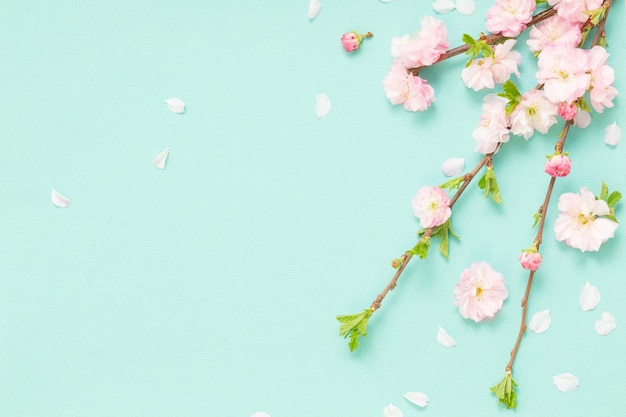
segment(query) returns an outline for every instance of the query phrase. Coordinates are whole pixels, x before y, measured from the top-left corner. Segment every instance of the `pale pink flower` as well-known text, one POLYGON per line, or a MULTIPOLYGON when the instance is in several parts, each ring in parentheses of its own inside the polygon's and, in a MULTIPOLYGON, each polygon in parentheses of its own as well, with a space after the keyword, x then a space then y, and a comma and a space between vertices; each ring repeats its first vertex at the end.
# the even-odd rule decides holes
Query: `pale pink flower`
POLYGON ((583 23, 587 21, 590 17, 584 12, 597 9, 603 4, 603 0, 548 0, 548 4, 556 9, 559 16, 570 21, 583 23))
POLYGON ((391 67, 387 75, 383 81, 384 88, 387 98, 394 104, 403 104, 406 110, 415 112, 426 110, 435 100, 433 88, 429 85, 423 79, 408 72, 401 62, 395 62, 391 67))
POLYGON ((557 103, 565 101, 570 103, 583 96, 590 83, 590 76, 587 71, 588 67, 588 56, 586 52, 579 48, 571 48, 560 45, 545 47, 538 57, 538 64, 539 70, 536 75, 538 82, 544 84, 544 89, 547 100, 557 103))
POLYGON ((532 27, 529 33, 529 37, 527 44, 531 52, 539 52, 547 46, 561 45, 574 48, 580 44, 582 36, 581 31, 581 24, 578 22, 572 22, 557 15, 554 16, 537 25, 532 27))
POLYGON ((436 227, 446 222, 451 216, 450 200, 446 192, 442 188, 434 186, 423 186, 418 191, 412 202, 412 206, 415 216, 419 218, 421 227, 426 228, 436 227))
POLYGON ((576 117, 577 113, 577 107, 575 103, 560 102, 557 109, 558 113, 564 120, 568 121, 572 120, 576 117))
POLYGON ((541 263, 542 259, 542 255, 535 250, 525 250, 519 255, 518 259, 522 267, 523 268, 532 271, 536 271, 539 267, 541 263))
POLYGON ((477 322, 487 318, 492 318, 502 308, 504 300, 508 297, 508 291, 505 286, 503 275, 495 271, 487 262, 477 262, 472 264, 470 268, 464 270, 459 281, 454 290, 454 294, 455 300, 454 305, 458 306, 460 314, 465 318, 469 318, 477 322))
POLYGON ((486 28, 493 33, 497 34, 500 33, 505 36, 510 37, 515 37, 526 29, 526 24, 532 20, 532 16, 536 6, 535 0, 496 0, 496 4, 488 10, 486 16, 486 28))
POLYGON ((561 154, 555 154, 548 159, 544 168, 544 171, 549 175, 553 177, 564 177, 570 174, 571 168, 571 162, 570 158, 565 155, 561 154))
POLYGON ((564 241, 569 246, 579 249, 583 252, 588 251, 598 251, 602 243, 613 237, 618 223, 602 216, 611 214, 607 202, 597 198, 585 187, 581 187, 580 194, 570 193, 565 193, 560 196, 558 203, 559 215, 555 223, 554 229, 557 241, 564 241))
POLYGON ((547 133, 551 126, 557 122, 557 105, 546 99, 543 90, 532 89, 528 92, 524 93, 520 102, 510 116, 511 124, 511 133, 518 136, 522 136, 527 140, 532 136, 535 130, 543 134, 547 133))
POLYGON ((464 83, 468 88, 472 88, 475 92, 485 88, 493 88, 495 84, 492 71, 491 69, 493 61, 491 57, 487 57, 483 58, 474 59, 469 66, 464 68, 461 73, 461 77, 464 83))
POLYGON ((606 64, 609 55, 603 47, 599 46, 595 46, 587 51, 589 58, 589 69, 591 77, 589 92, 589 96, 592 107, 598 112, 602 113, 605 107, 613 108, 613 100, 618 93, 617 89, 612 85, 615 79, 613 68, 606 64))
POLYGON ((469 66, 463 69, 461 73, 461 77, 465 85, 475 91, 478 91, 484 88, 493 88, 496 83, 503 83, 509 79, 511 74, 515 73, 519 78, 520 74, 517 67, 521 62, 522 58, 520 53, 511 49, 516 44, 516 40, 510 39, 502 43, 491 47, 493 52, 493 56, 474 59, 469 66))
POLYGON ((431 65, 438 60, 440 56, 446 52, 449 45, 447 38, 447 31, 442 21, 426 16, 421 22, 421 27, 416 36, 405 35, 402 37, 393 38, 391 47, 392 57, 396 60, 400 61, 408 68, 412 68, 431 65))
POLYGON ((483 107, 483 112, 481 115, 481 121, 473 132, 473 137, 477 142, 477 146, 475 150, 484 154, 487 154, 495 151, 499 143, 506 143, 509 139, 509 135, 508 122, 505 108, 507 101, 504 99, 494 94, 490 94, 485 97, 483 107))

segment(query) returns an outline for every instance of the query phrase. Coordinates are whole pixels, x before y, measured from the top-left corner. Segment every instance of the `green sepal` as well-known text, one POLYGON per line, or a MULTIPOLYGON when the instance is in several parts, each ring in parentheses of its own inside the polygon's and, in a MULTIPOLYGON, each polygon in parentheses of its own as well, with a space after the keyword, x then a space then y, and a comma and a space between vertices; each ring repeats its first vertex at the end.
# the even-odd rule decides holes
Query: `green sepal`
POLYGON ((576 100, 576 106, 581 110, 586 112, 591 113, 591 109, 583 95, 576 100))
MULTIPOLYGON (((422 237, 418 242, 412 249, 406 252, 413 255, 418 256, 422 259, 426 259, 430 245, 430 237, 422 237)), ((419 237, 425 233, 425 229, 423 229, 418 232, 419 237)))
POLYGON ((535 228, 539 222, 541 218, 541 214, 538 212, 537 212, 533 215, 534 221, 534 222, 531 228, 535 228))
POLYGON ((515 84, 508 79, 503 85, 503 92, 496 95, 504 98, 508 101, 505 108, 506 112, 506 115, 510 115, 515 109, 521 100, 522 96, 515 84))
POLYGON ((517 395, 515 391, 517 384, 513 379, 511 373, 507 372, 504 378, 501 382, 494 386, 489 389, 498 397, 499 403, 505 405, 507 409, 515 409, 517 404, 516 403, 516 399, 517 395))
POLYGON ((469 46, 468 50, 464 53, 471 55, 470 59, 466 62, 466 67, 469 67, 474 59, 479 56, 485 57, 489 57, 493 55, 493 50, 489 44, 482 40, 475 40, 472 36, 468 34, 464 34, 462 38, 463 42, 469 46))
POLYGON ((460 187, 464 180, 464 176, 460 176, 452 179, 440 185, 440 188, 444 189, 448 189, 450 191, 457 189, 460 187))
POLYGON ((340 335, 346 338, 350 337, 349 347, 351 352, 357 349, 359 344, 359 340, 360 336, 367 337, 367 329, 368 321, 373 312, 370 308, 366 308, 363 312, 351 315, 339 315, 335 318, 340 322, 340 335))
POLYGON ((481 177, 478 183, 479 188, 484 190, 484 197, 486 198, 491 195, 492 200, 498 204, 502 204, 502 200, 500 192, 495 173, 492 167, 488 167, 485 174, 481 177))
POLYGON ((597 9, 584 11, 583 13, 589 16, 590 16, 590 22, 596 27, 599 23, 604 17, 606 13, 606 9, 603 7, 601 7, 597 9))

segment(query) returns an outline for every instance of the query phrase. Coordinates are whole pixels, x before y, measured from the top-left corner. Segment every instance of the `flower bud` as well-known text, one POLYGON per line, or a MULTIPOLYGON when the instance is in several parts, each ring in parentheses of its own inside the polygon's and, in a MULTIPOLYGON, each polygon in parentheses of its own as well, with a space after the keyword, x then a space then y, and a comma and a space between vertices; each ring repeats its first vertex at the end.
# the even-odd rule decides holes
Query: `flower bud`
POLYGON ((575 103, 560 102, 557 109, 558 113, 564 120, 569 121, 574 119, 574 118, 577 114, 577 107, 575 103))
POLYGON ((369 32, 363 35, 360 34, 355 31, 351 31, 353 32, 348 32, 343 34, 341 38, 341 42, 346 52, 353 52, 359 49, 361 42, 364 38, 372 37, 373 35, 369 32))
POLYGON ((530 250, 525 250, 520 254, 518 258, 522 267, 523 268, 532 271, 536 271, 539 267, 542 260, 542 256, 536 250, 528 249, 530 250))
POLYGON ((393 260, 392 260, 391 264, 392 268, 397 269, 401 267, 404 261, 404 259, 405 258, 401 257, 393 260))
POLYGON ((571 168, 571 161, 566 155, 560 154, 555 154, 550 157, 546 163, 544 170, 547 174, 553 177, 563 177, 567 176, 570 172, 571 168))

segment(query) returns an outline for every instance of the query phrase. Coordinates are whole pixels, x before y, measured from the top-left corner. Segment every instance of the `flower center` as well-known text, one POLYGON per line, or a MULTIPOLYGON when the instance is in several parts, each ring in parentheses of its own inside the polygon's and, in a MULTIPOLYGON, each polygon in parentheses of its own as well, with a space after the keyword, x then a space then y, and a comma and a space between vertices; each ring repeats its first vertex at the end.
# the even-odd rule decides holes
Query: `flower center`
POLYGON ((584 225, 588 224, 588 223, 593 221, 596 218, 593 215, 587 216, 582 213, 580 213, 576 219, 579 224, 584 225))
POLYGON ((483 291, 482 287, 476 287, 475 290, 475 294, 477 297, 481 297, 479 296, 481 295, 483 291))
POLYGON ((428 206, 428 210, 432 212, 434 212, 438 211, 438 206, 437 202, 433 201, 432 200, 428 206))

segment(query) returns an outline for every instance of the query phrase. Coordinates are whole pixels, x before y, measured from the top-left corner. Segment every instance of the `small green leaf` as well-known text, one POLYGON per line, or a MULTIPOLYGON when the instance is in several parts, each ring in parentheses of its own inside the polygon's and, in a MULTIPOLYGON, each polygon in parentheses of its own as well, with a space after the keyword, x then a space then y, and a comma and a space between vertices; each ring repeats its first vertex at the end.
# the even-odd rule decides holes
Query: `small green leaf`
POLYGON ((485 190, 484 197, 486 198, 491 195, 492 200, 498 204, 502 204, 502 200, 499 188, 495 174, 492 168, 488 167, 485 174, 481 177, 478 183, 479 188, 485 190))
POLYGON ((604 182, 602 182, 600 195, 599 198, 599 199, 604 200, 606 200, 608 196, 608 192, 609 190, 607 184, 604 182))
POLYGON ((472 46, 476 44, 476 42, 472 36, 468 34, 463 34, 462 39, 463 43, 468 44, 466 45, 472 46))
POLYGON ((622 198, 622 194, 618 191, 614 191, 605 199, 607 203, 607 205, 611 208, 615 206, 621 199, 622 198))
POLYGON ((534 222, 531 228, 535 228, 539 222, 541 218, 541 214, 538 212, 537 212, 533 215, 534 221, 534 222))
POLYGON ((432 234, 436 237, 440 239, 439 251, 447 260, 449 251, 449 234, 451 234, 458 239, 459 237, 452 229, 450 220, 449 218, 446 222, 441 225, 434 228, 432 234))
POLYGON ((591 111, 591 109, 583 95, 576 100, 576 104, 579 109, 586 112, 590 113, 591 111))
MULTIPOLYGON (((430 245, 430 237, 422 237, 418 242, 412 249, 407 252, 413 255, 418 256, 422 259, 426 259, 430 245)), ((421 236, 426 231, 423 230, 417 233, 421 236)))
POLYGON ((507 372, 504 378, 501 382, 494 386, 489 389, 498 397, 499 403, 505 405, 507 409, 515 409, 517 404, 516 403, 516 399, 517 395, 515 391, 517 384, 513 379, 511 374, 507 372))
POLYGON ((464 180, 464 176, 460 176, 452 179, 440 185, 440 188, 447 189, 451 191, 460 187, 464 180))
POLYGON ((373 312, 370 308, 366 308, 363 312, 351 315, 340 315, 335 318, 340 322, 340 335, 346 338, 350 337, 349 347, 351 352, 358 348, 359 338, 360 336, 367 337, 367 327, 368 321, 373 312))

